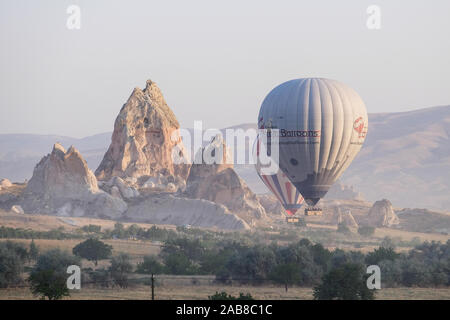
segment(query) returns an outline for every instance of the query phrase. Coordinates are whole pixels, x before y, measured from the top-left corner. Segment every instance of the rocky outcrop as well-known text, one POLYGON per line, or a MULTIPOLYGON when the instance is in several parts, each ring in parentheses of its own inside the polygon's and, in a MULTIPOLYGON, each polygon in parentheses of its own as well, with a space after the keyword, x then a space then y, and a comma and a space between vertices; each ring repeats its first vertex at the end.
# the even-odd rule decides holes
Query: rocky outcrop
POLYGON ((342 210, 338 207, 334 207, 334 209, 332 219, 332 224, 336 225, 340 225, 342 224, 348 227, 352 230, 356 231, 357 227, 358 229, 358 224, 351 213, 351 211, 347 209, 346 210, 342 210))
POLYGON ((280 203, 275 196, 267 194, 262 194, 264 195, 257 195, 257 197, 260 203, 268 214, 279 215, 283 213, 284 209, 280 203))
POLYGON ((126 200, 130 200, 139 196, 140 195, 139 191, 135 188, 131 186, 130 186, 122 179, 118 177, 113 177, 108 181, 103 183, 99 183, 99 185, 101 185, 102 190, 104 190, 111 194, 114 197, 126 200))
POLYGON ((160 224, 172 224, 180 226, 189 225, 200 227, 216 228, 228 230, 232 230, 249 229, 248 224, 236 215, 229 212, 226 207, 206 200, 181 198, 168 194, 160 194, 148 198, 141 202, 130 205, 126 214, 126 218, 133 221, 160 224))
POLYGON ((148 80, 144 90, 135 88, 128 100, 122 108, 115 121, 114 130, 109 148, 95 173, 98 179, 107 181, 116 176, 124 179, 134 177, 139 185, 147 182, 150 177, 156 177, 160 175, 167 177, 186 179, 189 173, 190 165, 174 161, 175 160, 187 157, 179 133, 179 124, 174 114, 167 104, 160 90, 154 82, 148 80))
POLYGON ((225 144, 221 135, 217 135, 210 144, 199 150, 196 156, 196 163, 192 165, 186 187, 186 196, 191 198, 208 200, 217 203, 222 204, 232 212, 237 214, 247 222, 254 225, 256 219, 257 220, 266 218, 266 214, 264 209, 259 202, 257 196, 252 192, 241 178, 236 173, 233 169, 231 154, 225 144))
POLYGON ((36 195, 58 197, 64 197, 72 195, 77 197, 84 194, 98 192, 98 187, 96 178, 90 170, 79 152, 72 146, 67 152, 62 145, 56 142, 51 153, 40 160, 34 170, 33 175, 28 184, 25 191, 27 193, 32 193, 36 195))
POLYGON ((13 205, 10 210, 11 213, 18 214, 24 214, 24 211, 20 205, 13 205))
POLYGON ((367 220, 368 224, 373 226, 380 227, 384 226, 385 227, 390 227, 399 224, 399 219, 395 213, 391 203, 389 200, 383 199, 375 202, 371 208, 368 213, 367 220))
POLYGON ((325 199, 344 200, 363 200, 364 198, 361 193, 354 190, 353 186, 349 186, 341 184, 340 182, 335 182, 327 193, 325 199))
POLYGON ((20 205, 22 206, 27 213, 37 213, 56 214, 62 216, 90 216, 110 218, 120 218, 127 207, 126 203, 122 200, 114 197, 98 189, 97 179, 88 167, 86 162, 78 151, 73 147, 66 151, 59 143, 55 144, 51 153, 43 158, 36 166, 34 170, 33 175, 23 193, 20 205))
POLYGON ((0 179, 0 190, 4 189, 2 188, 7 188, 12 186, 12 185, 11 181, 5 178, 6 179, 0 179))

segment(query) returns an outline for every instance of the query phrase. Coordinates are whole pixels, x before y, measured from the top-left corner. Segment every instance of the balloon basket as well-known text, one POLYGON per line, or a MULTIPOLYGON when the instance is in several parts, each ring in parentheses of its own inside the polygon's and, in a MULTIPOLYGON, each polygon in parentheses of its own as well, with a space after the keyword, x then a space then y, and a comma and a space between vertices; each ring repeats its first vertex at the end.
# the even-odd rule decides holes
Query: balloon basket
POLYGON ((304 216, 322 216, 322 208, 312 207, 310 208, 305 208, 304 214, 306 215, 304 216))
POLYGON ((286 217, 286 222, 289 223, 297 223, 299 222, 299 218, 297 217, 286 217))

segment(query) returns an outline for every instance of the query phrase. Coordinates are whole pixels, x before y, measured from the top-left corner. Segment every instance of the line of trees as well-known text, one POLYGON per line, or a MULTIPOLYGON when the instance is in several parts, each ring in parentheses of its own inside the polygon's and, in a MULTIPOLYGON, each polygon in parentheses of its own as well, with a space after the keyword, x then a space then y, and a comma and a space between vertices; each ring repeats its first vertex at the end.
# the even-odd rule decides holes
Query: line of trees
POLYGON ((229 240, 203 240, 185 237, 179 238, 167 239, 158 255, 146 256, 134 267, 128 254, 112 255, 112 247, 95 238, 87 239, 74 247, 71 254, 58 250, 51 250, 41 254, 33 240, 28 247, 12 241, 0 242, 0 287, 13 287, 23 284, 24 267, 29 264, 30 272, 27 280, 34 294, 51 299, 58 299, 68 294, 65 284, 67 267, 73 264, 81 266, 81 258, 95 262, 96 269, 84 268, 82 273, 84 282, 103 287, 115 286, 123 288, 128 287, 130 274, 134 272, 141 274, 204 275, 214 275, 216 281, 225 284, 233 282, 252 285, 264 285, 269 281, 282 285, 287 292, 292 285, 314 287, 314 295, 316 299, 346 298, 359 299, 372 299, 374 294, 366 291, 365 282, 367 278, 365 271, 368 265, 378 265, 381 270, 382 287, 409 286, 431 287, 450 286, 450 243, 426 242, 407 252, 401 253, 397 252, 391 241, 384 241, 382 246, 366 254, 357 251, 329 250, 306 239, 287 245, 281 246, 274 243, 269 245, 259 244, 255 245, 229 240), (97 268, 97 261, 110 259, 109 267, 97 268))
POLYGON ((284 286, 286 291, 290 285, 307 286, 315 286, 321 283, 327 274, 343 266, 355 265, 364 271, 368 265, 378 265, 381 270, 382 287, 409 286, 434 287, 441 286, 450 286, 450 241, 444 244, 437 242, 426 242, 405 253, 397 253, 391 242, 387 241, 380 247, 366 254, 356 251, 345 251, 338 249, 331 251, 325 248, 320 244, 315 244, 306 239, 286 246, 270 245, 257 245, 253 246, 231 241, 222 241, 208 247, 198 239, 179 238, 167 240, 158 256, 146 257, 138 269, 142 273, 160 273, 185 275, 208 274, 215 275, 217 281, 224 283, 237 282, 244 284, 258 285, 269 279, 284 286))

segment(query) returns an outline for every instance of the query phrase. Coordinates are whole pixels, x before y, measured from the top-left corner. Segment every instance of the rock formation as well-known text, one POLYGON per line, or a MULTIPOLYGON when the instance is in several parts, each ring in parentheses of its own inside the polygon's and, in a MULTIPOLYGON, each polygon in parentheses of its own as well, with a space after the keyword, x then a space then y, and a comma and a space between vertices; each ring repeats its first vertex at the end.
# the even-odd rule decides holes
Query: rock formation
POLYGON ((167 104, 160 90, 154 82, 148 80, 144 90, 135 88, 128 100, 122 108, 115 121, 114 130, 109 148, 95 173, 99 180, 107 181, 115 176, 122 178, 136 178, 138 185, 147 182, 150 177, 156 177, 160 175, 174 179, 178 177, 185 180, 188 175, 190 165, 174 163, 174 157, 185 158, 186 154, 179 133, 179 124, 174 114, 167 104))
POLYGON ((34 170, 33 175, 23 193, 21 204, 25 211, 31 213, 38 213, 57 214, 63 216, 91 216, 113 218, 120 218, 127 207, 125 202, 120 199, 111 196, 103 191, 99 190, 96 178, 88 167, 86 162, 75 148, 71 147, 67 152, 59 143, 55 144, 51 153, 43 158, 36 166, 34 170))
POLYGON ((364 199, 361 193, 354 190, 353 186, 349 186, 341 184, 340 182, 335 182, 332 186, 326 195, 326 199, 348 200, 362 200, 364 199))
POLYGON ((24 214, 24 211, 21 206, 17 205, 14 205, 12 206, 10 211, 15 214, 24 214))
POLYGON ((126 215, 127 218, 133 221, 160 224, 172 224, 180 226, 189 225, 200 227, 212 227, 229 230, 249 229, 248 224, 236 215, 229 212, 226 207, 206 200, 181 198, 168 194, 159 194, 148 198, 139 203, 130 205, 126 215))
POLYGON ((130 186, 122 179, 118 177, 114 177, 109 180, 109 181, 102 183, 100 183, 102 190, 106 191, 117 198, 120 198, 125 200, 129 200, 137 197, 140 195, 139 191, 135 188, 131 186, 130 186))
POLYGON ((236 173, 233 168, 231 155, 225 144, 221 135, 218 135, 212 139, 211 143, 197 152, 196 157, 196 163, 192 165, 186 186, 186 195, 191 198, 203 199, 222 204, 229 209, 232 213, 236 213, 248 223, 255 223, 255 219, 262 219, 267 217, 264 209, 259 202, 255 194, 249 189, 245 183, 236 173))
POLYGON ((384 226, 389 227, 399 224, 399 219, 395 213, 392 206, 391 201, 384 199, 383 200, 377 201, 373 204, 372 208, 369 210, 367 218, 368 224, 378 227, 384 226))
POLYGON ((257 195, 257 197, 260 203, 268 214, 279 215, 283 213, 285 211, 281 204, 277 199, 276 197, 270 194, 265 194, 261 195, 257 195))
POLYGON ((343 224, 352 229, 355 231, 358 227, 358 224, 351 213, 351 211, 347 209, 348 210, 341 210, 338 206, 334 207, 334 210, 332 218, 332 224, 338 225, 343 224))
POLYGON ((0 190, 4 189, 2 188, 7 188, 12 186, 12 184, 9 180, 5 178, 6 179, 0 179, 0 190))

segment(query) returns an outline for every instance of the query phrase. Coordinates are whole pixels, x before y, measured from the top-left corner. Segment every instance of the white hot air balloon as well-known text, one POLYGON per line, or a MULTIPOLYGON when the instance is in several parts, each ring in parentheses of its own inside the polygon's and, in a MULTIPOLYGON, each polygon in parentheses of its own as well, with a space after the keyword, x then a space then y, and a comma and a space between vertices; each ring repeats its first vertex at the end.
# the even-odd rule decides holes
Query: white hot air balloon
POLYGON ((337 81, 319 78, 304 78, 285 82, 273 89, 265 98, 260 109, 257 126, 261 129, 278 129, 279 139, 279 165, 282 171, 286 174, 309 205, 315 205, 327 192, 332 184, 337 180, 350 164, 361 148, 366 136, 368 125, 367 111, 361 98, 353 89, 337 81))
POLYGON ((275 174, 264 174, 261 169, 260 155, 261 149, 261 143, 257 137, 254 143, 253 148, 253 154, 255 161, 255 168, 259 177, 260 177, 262 181, 283 206, 289 216, 293 216, 302 206, 304 199, 286 175, 280 170, 275 174))

